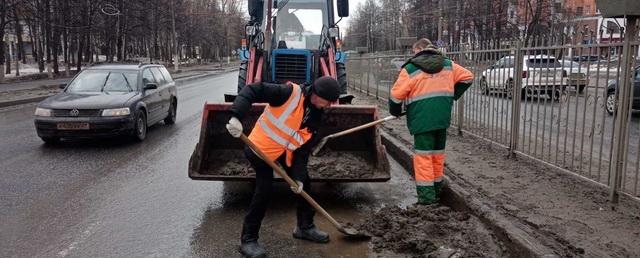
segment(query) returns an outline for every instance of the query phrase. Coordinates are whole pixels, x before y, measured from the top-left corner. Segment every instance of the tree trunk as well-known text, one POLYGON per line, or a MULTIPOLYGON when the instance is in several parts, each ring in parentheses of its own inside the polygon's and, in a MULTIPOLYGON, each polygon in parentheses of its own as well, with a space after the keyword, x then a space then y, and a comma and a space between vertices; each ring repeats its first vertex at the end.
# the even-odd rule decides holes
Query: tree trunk
POLYGON ((77 57, 76 66, 77 72, 80 72, 82 64, 82 53, 84 42, 84 37, 78 33, 76 37, 77 43, 78 41, 77 48, 77 57))
POLYGON ((158 14, 158 5, 154 5, 153 14, 154 12, 153 18, 154 16, 153 23, 153 55, 155 59, 160 59, 159 49, 158 40, 158 21, 159 23, 158 14))
POLYGON ((9 42, 5 42, 5 46, 7 47, 9 51, 5 51, 6 56, 5 57, 5 72, 6 74, 10 74, 11 72, 11 52, 12 45, 11 47, 10 40, 9 42))
MULTIPOLYGON (((51 26, 52 35, 51 49, 52 47, 52 55, 53 69, 55 74, 59 74, 59 60, 60 38, 60 28, 56 26, 51 26)), ((58 19, 53 19, 54 23, 61 24, 61 20, 64 15, 61 15, 60 3, 52 2, 52 10, 54 15, 55 13, 58 19)))
POLYGON ((33 26, 29 23, 28 22, 29 32, 30 30, 29 36, 31 41, 32 55, 34 62, 38 63, 38 57, 39 55, 37 51, 38 51, 38 44, 37 37, 34 37, 35 30, 33 26))
POLYGON ((23 42, 22 35, 23 33, 22 26, 20 23, 20 18, 18 15, 17 8, 13 8, 14 15, 15 19, 14 24, 15 22, 15 30, 17 37, 17 60, 22 60, 23 63, 26 63, 26 58, 24 52, 23 42))

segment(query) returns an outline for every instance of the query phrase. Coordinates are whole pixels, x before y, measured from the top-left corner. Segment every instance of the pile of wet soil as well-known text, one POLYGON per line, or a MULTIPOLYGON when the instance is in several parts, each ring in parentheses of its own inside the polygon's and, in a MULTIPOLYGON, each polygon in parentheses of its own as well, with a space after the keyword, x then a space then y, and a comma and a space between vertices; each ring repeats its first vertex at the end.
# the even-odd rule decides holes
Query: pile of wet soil
POLYGON ((309 169, 310 177, 327 178, 366 178, 374 176, 376 165, 369 152, 353 151, 329 151, 316 156, 310 157, 308 169, 309 169))
POLYGON ((362 231, 367 232, 373 236, 372 243, 374 251, 378 253, 395 253, 404 254, 414 257, 503 257, 508 255, 503 246, 482 224, 479 219, 464 212, 455 211, 446 206, 436 204, 432 205, 416 205, 410 206, 405 209, 396 206, 383 208, 379 211, 371 214, 355 227, 362 231))
MULTIPOLYGON (((374 176, 376 166, 375 162, 368 152, 348 151, 343 151, 337 152, 333 151, 329 151, 317 156, 310 157, 308 168, 310 178, 368 178, 374 176)), ((208 174, 213 175, 232 176, 253 177, 255 174, 248 161, 245 157, 242 150, 211 150, 208 159, 209 163, 208 174)))
POLYGON ((254 177, 255 175, 253 169, 251 169, 249 161, 246 159, 242 150, 211 150, 209 154, 209 165, 208 174, 212 175, 233 176, 241 176, 254 177))

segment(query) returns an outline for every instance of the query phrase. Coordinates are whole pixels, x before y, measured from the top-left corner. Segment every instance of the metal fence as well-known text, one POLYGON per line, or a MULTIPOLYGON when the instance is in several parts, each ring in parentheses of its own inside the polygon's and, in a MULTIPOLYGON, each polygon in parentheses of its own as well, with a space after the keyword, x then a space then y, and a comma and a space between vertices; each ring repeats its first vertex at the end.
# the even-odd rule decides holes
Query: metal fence
MULTIPOLYGON (((460 51, 445 53, 448 57, 473 72, 475 76, 473 85, 454 106, 452 124, 462 131, 491 141, 507 148, 515 155, 521 155, 568 171, 585 179, 609 187, 612 191, 612 199, 619 191, 635 197, 640 197, 640 113, 632 111, 640 108, 640 73, 637 68, 638 41, 612 44, 586 45, 571 45, 547 47, 516 47, 507 49, 460 51), (629 78, 630 87, 622 88, 623 78, 629 78), (628 51, 630 58, 623 59, 628 51), (625 71, 631 72, 624 76, 625 71)), ((401 65, 410 57, 405 55, 373 55, 351 56, 347 63, 349 86, 383 100, 388 100, 390 90, 399 72, 401 65)))

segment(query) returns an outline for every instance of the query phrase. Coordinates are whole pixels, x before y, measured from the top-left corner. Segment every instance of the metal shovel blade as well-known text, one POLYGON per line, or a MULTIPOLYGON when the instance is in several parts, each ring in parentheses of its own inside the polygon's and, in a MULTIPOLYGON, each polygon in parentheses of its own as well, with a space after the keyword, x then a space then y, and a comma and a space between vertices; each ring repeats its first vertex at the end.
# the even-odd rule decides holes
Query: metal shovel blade
POLYGON ((371 239, 371 235, 368 234, 364 232, 361 232, 354 228, 346 226, 343 226, 338 228, 338 230, 351 240, 366 241, 370 239, 371 239))

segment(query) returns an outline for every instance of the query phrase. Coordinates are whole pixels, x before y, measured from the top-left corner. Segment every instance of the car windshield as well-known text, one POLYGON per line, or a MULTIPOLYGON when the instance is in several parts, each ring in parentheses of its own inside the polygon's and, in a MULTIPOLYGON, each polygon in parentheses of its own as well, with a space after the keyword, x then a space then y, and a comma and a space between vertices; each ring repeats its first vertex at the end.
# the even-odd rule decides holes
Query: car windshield
POLYGON ((69 85, 66 89, 66 92, 75 93, 102 92, 131 92, 135 88, 138 76, 136 71, 116 71, 94 70, 87 70, 80 73, 69 85))
POLYGON ((581 66, 576 62, 565 60, 562 61, 562 66, 566 68, 578 68, 581 66))
POLYGON ((320 36, 324 25, 328 24, 328 18, 326 9, 327 5, 326 1, 312 0, 291 0, 284 1, 277 13, 275 27, 275 37, 278 48, 297 49, 318 49, 320 46, 320 36))
POLYGON ((531 58, 533 59, 528 59, 527 62, 528 67, 535 68, 559 68, 563 67, 561 65, 556 59, 552 58, 531 58))

